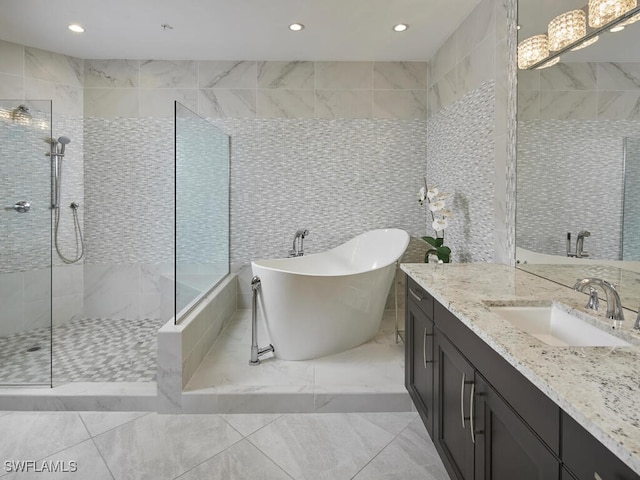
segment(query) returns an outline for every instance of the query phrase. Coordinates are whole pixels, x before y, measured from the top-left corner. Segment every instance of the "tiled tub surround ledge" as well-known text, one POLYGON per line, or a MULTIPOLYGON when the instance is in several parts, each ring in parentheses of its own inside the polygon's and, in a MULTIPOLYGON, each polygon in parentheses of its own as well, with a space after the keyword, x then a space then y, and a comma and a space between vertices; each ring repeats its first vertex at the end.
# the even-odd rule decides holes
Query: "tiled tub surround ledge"
POLYGON ((626 320, 619 334, 635 341, 635 346, 611 348, 603 347, 551 347, 518 330, 489 309, 488 304, 505 304, 548 305, 555 301, 610 324, 604 317, 604 308, 595 314, 584 307, 587 296, 526 272, 503 265, 485 263, 448 265, 402 264, 401 268, 479 337, 576 421, 636 472, 640 472, 640 412, 636 406, 640 395, 640 335, 631 330, 636 313, 625 309, 626 320))

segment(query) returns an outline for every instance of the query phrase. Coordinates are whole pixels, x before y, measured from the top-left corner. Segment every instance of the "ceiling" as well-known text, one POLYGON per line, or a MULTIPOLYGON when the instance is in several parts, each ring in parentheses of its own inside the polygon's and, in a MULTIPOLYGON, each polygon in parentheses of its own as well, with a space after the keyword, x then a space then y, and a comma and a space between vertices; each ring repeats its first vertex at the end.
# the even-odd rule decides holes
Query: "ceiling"
POLYGON ((427 61, 480 0, 54 0, 0 0, 0 39, 82 58, 233 60, 336 60, 427 61), (80 23, 87 31, 76 35, 66 28, 70 23, 80 23), (307 27, 301 32, 290 32, 287 26, 294 22, 301 22, 307 27), (409 29, 402 33, 393 32, 391 27, 401 22, 410 24, 409 29), (174 29, 162 29, 161 24, 170 24, 174 29))

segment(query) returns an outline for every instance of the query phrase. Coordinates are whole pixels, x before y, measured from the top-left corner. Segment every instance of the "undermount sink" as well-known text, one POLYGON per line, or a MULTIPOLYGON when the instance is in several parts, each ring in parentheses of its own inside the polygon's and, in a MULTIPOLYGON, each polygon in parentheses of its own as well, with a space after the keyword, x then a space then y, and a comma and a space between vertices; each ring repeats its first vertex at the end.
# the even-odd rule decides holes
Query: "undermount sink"
POLYGON ((592 325, 554 304, 548 307, 514 306, 494 306, 489 308, 509 322, 518 329, 531 335, 548 345, 557 346, 630 346, 633 345, 592 325))

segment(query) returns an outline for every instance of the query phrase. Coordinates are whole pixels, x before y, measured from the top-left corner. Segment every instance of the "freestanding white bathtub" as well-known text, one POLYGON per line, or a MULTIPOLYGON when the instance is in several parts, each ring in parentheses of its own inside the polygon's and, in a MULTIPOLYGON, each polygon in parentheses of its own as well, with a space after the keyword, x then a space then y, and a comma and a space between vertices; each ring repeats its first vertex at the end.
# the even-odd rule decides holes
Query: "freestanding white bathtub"
POLYGON ((261 279, 261 287, 258 300, 259 312, 263 315, 271 342, 275 348, 274 355, 286 360, 306 360, 340 352, 364 343, 374 337, 379 329, 387 296, 395 275, 395 263, 403 254, 409 243, 409 233, 399 229, 380 229, 361 234, 341 245, 325 252, 293 258, 252 261, 252 272, 261 279))

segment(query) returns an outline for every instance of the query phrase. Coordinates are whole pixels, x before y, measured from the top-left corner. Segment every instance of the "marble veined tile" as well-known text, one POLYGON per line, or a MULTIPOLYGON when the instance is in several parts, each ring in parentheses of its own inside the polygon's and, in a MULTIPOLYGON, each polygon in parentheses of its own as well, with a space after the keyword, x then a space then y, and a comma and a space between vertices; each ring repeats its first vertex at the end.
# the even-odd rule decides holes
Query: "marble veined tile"
POLYGON ((91 436, 96 436, 127 423, 147 414, 147 412, 95 412, 87 411, 78 413, 88 430, 91 436))
POLYGON ((393 435, 356 414, 307 414, 305 415, 285 415, 246 438, 295 479, 325 480, 350 479, 393 439, 393 435))
POLYGON ((257 65, 255 61, 199 61, 199 76, 198 87, 206 89, 215 88, 255 89, 257 85, 257 65))
POLYGON ((471 14, 467 16, 457 30, 455 34, 457 38, 457 59, 459 61, 467 55, 484 39, 488 36, 494 36, 489 34, 495 32, 495 15, 494 0, 481 0, 471 14))
MULTIPOLYGON (((18 75, 23 75, 24 55, 24 47, 21 45, 1 40, 0 41, 0 72, 7 74, 18 75)), ((8 98, 18 98, 16 97, 5 97, 8 98)))
POLYGON ((287 480, 291 478, 271 460, 247 440, 243 440, 181 476, 175 480, 245 479, 287 480))
POLYGON ((84 108, 85 116, 99 118, 113 118, 120 117, 137 118, 139 115, 139 91, 135 89, 90 88, 84 90, 84 108))
MULTIPOLYGON (((61 471, 53 473, 45 473, 34 471, 14 473, 1 478, 8 480, 15 479, 71 479, 114 480, 103 459, 94 444, 90 439, 83 442, 41 460, 38 458, 38 466, 41 470, 46 462, 49 465, 56 465, 56 461, 59 469, 67 469, 67 472, 61 471), (74 461, 74 466, 69 462, 74 461)), ((24 460, 24 456, 18 458, 24 460)))
POLYGON ((315 71, 314 62, 306 61, 266 61, 258 63, 258 88, 272 89, 276 88, 297 89, 314 89, 315 85, 315 71))
POLYGON ((382 412, 380 413, 361 413, 360 415, 380 427, 392 434, 397 435, 407 427, 411 423, 418 418, 418 412, 382 412))
POLYGON ((373 110, 373 90, 316 90, 315 95, 316 101, 315 110, 317 118, 329 118, 333 119, 344 118, 371 118, 373 110))
POLYGON ((145 88, 197 88, 198 82, 198 74, 197 76, 198 64, 196 61, 184 60, 177 60, 173 61, 167 60, 147 60, 140 62, 140 87, 145 88))
POLYGON ((198 93, 198 97, 199 113, 205 117, 210 118, 256 118, 256 89, 217 89, 201 89, 198 93))
POLYGON ((375 62, 373 73, 373 89, 401 89, 416 90, 421 89, 426 90, 427 86, 427 62, 375 62))
POLYGON ((24 98, 24 93, 23 80, 22 76, 0 73, 0 97, 8 99, 20 99, 24 98))
POLYGON ((316 89, 373 89, 373 66, 372 62, 316 62, 315 66, 316 70, 316 89))
POLYGON ((70 447, 83 441, 89 439, 89 433, 76 412, 14 412, 14 413, 0 417, 0 432, 11 432, 11 435, 4 434, 0 436, 0 456, 1 460, 40 459, 70 447))
POLYGON ((427 119, 427 90, 373 90, 373 114, 374 118, 404 119, 427 119))
POLYGON ((139 82, 139 60, 112 59, 84 59, 84 87, 99 87, 106 88, 110 87, 127 88, 133 88, 138 86, 139 82))
POLYGON ((562 62, 551 67, 540 70, 540 86, 541 90, 565 91, 566 90, 596 90, 596 64, 587 62, 575 63, 571 62, 567 63, 562 62))
POLYGON ((430 69, 429 86, 435 85, 442 77, 453 69, 454 69, 457 62, 456 51, 456 35, 451 35, 446 41, 438 50, 429 62, 430 69))
POLYGON ((83 63, 81 59, 31 47, 25 47, 25 76, 60 84, 77 87, 83 87, 83 63))
POLYGON ((175 114, 175 101, 179 102, 186 107, 195 112, 198 106, 198 95, 196 89, 168 89, 140 89, 139 95, 140 107, 140 117, 163 118, 173 118, 175 114))
POLYGON ((640 91, 618 91, 614 92, 599 92, 598 97, 598 119, 625 120, 640 120, 640 91))
POLYGON ((419 417, 401 433, 359 473, 355 476, 353 480, 367 480, 396 478, 406 480, 449 480, 449 477, 419 417))
POLYGON ((314 114, 314 102, 315 98, 313 90, 263 89, 259 89, 257 93, 256 109, 258 118, 313 118, 314 114))
POLYGON ((219 416, 221 417, 241 434, 244 436, 250 435, 261 428, 271 423, 281 417, 281 414, 224 414, 219 416))
POLYGON ((79 87, 28 77, 24 80, 25 98, 47 99, 51 99, 54 117, 61 114, 80 117, 83 113, 83 89, 79 87))
POLYGON ((542 91, 540 94, 540 119, 557 119, 561 120, 578 119, 595 119, 597 114, 597 97, 594 91, 542 91))
POLYGON ((120 479, 154 480, 173 479, 219 453, 243 438, 222 419, 214 415, 160 415, 152 413, 93 438, 95 443, 115 478, 120 479))
POLYGON ((640 90, 640 63, 608 63, 602 62, 597 64, 597 73, 598 91, 607 90, 611 91, 620 90, 640 90))

